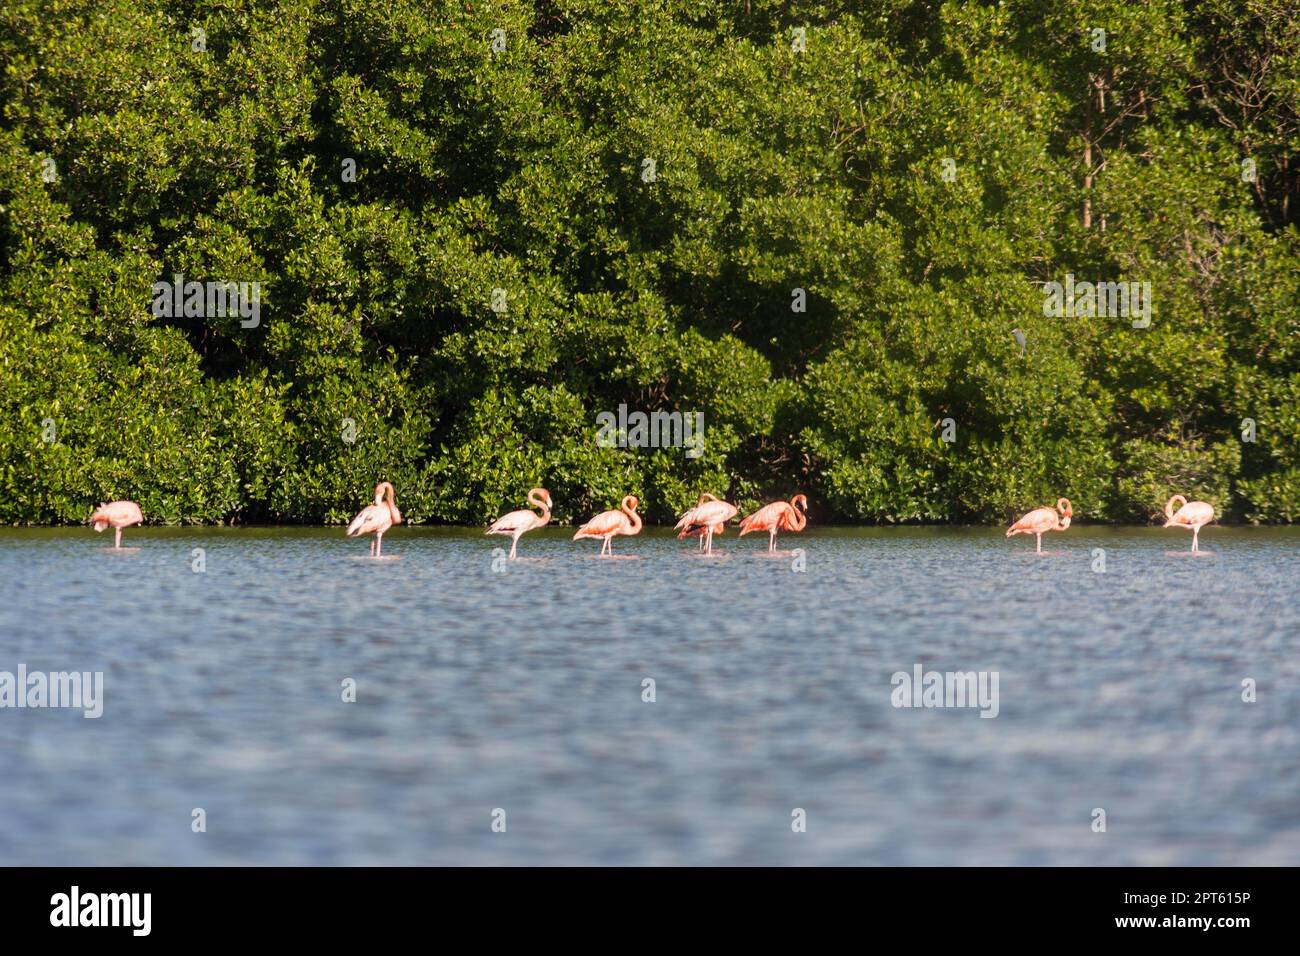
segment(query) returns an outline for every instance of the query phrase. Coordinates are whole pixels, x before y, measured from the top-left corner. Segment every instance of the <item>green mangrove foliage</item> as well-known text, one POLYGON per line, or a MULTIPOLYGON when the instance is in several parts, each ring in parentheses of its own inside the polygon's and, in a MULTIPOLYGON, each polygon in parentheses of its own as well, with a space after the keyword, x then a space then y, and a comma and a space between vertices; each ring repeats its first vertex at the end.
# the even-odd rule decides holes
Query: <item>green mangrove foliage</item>
POLYGON ((7 0, 0 24, 0 522, 83 522, 97 501, 129 496, 155 521, 341 521, 387 478, 411 521, 480 522, 546 485, 564 521, 637 495, 658 522, 709 490, 746 505, 804 490, 819 521, 993 522, 1067 494, 1082 519, 1147 521, 1175 490, 1249 522, 1300 517, 1300 14, 1295 0, 880 0, 422 2, 387 0, 7 0), (702 452, 599 441, 598 415, 628 410, 704 416, 702 452), (230 282, 244 290, 243 311, 211 299, 230 282))

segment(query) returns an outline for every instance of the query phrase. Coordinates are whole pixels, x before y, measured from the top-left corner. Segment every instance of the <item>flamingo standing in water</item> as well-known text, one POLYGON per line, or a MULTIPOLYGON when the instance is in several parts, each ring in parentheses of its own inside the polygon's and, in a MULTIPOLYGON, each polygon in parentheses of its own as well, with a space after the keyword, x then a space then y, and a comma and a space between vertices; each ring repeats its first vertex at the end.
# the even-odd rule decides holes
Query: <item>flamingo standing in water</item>
POLYGON ((349 525, 346 532, 350 537, 374 533, 375 537, 370 544, 371 557, 381 557, 382 535, 393 526, 402 522, 402 516, 395 503, 394 489, 391 483, 385 481, 378 484, 375 488, 374 503, 357 514, 349 525))
POLYGON ((1067 498, 1059 498, 1054 512, 1050 507, 1039 508, 1028 513, 1012 525, 1006 534, 1007 538, 1017 534, 1025 534, 1032 533, 1036 535, 1036 552, 1041 554, 1041 534, 1050 531, 1063 531, 1069 528, 1072 514, 1072 506, 1067 498), (1057 511, 1061 516, 1058 524, 1057 511))
POLYGON ((679 531, 678 539, 697 534, 702 536, 702 546, 705 554, 712 554, 712 539, 714 535, 722 533, 726 522, 737 514, 738 508, 731 503, 717 499, 713 494, 705 492, 701 495, 695 507, 686 511, 680 518, 675 528, 679 531))
POLYGON ((1193 532, 1192 552, 1199 552, 1198 537, 1200 527, 1212 521, 1215 517, 1213 506, 1203 501, 1193 501, 1189 503, 1183 495, 1173 495, 1166 504, 1164 511, 1167 520, 1164 527, 1174 526, 1191 528, 1193 532), (1173 506, 1176 501, 1181 503, 1181 507, 1174 513, 1173 506))
POLYGON ((528 502, 541 510, 539 515, 527 509, 521 509, 507 513, 496 520, 484 534, 508 535, 512 537, 512 545, 508 559, 515 560, 518 540, 523 533, 545 526, 551 519, 552 500, 548 490, 543 488, 532 488, 528 495, 528 502))
POLYGON ((132 525, 142 523, 143 519, 141 509, 135 502, 127 500, 120 500, 100 505, 92 514, 89 520, 97 532, 103 532, 109 525, 115 529, 115 549, 120 549, 122 529, 132 525))
POLYGON ((612 555, 612 537, 616 535, 636 536, 642 528, 642 520, 636 512, 639 502, 636 496, 628 495, 623 498, 619 510, 608 510, 597 515, 580 527, 574 535, 573 540, 584 537, 604 539, 600 555, 612 555))
POLYGON ((739 534, 740 538, 749 532, 766 531, 770 534, 768 553, 775 552, 775 541, 778 529, 795 532, 803 530, 806 525, 806 516, 807 500, 805 495, 797 494, 788 502, 779 501, 768 504, 741 521, 739 534))

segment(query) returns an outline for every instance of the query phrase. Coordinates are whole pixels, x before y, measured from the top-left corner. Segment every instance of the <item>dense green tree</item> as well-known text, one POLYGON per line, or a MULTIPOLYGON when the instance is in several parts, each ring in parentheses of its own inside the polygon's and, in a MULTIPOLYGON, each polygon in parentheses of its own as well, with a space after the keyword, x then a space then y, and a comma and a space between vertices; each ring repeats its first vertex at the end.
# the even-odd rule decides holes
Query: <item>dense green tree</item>
POLYGON ((746 505, 803 489, 821 519, 890 522, 996 521, 1064 494, 1091 520, 1150 520, 1173 491, 1204 498, 1245 521, 1293 521, 1300 516, 1300 11, 1297 0, 949 0, 703 2, 316 0, 9 0, 0 16, 0 521, 79 522, 100 499, 134 497, 153 521, 341 521, 388 478, 410 519, 477 523, 547 485, 562 519, 580 518, 633 492, 662 521, 709 489, 746 505), (705 415, 704 450, 601 447, 597 414, 627 409, 705 415), (1047 315, 1046 291, 1067 279, 1150 284, 1149 325, 1116 315, 1047 315), (258 314, 156 314, 154 283, 181 281, 258 283, 258 314))

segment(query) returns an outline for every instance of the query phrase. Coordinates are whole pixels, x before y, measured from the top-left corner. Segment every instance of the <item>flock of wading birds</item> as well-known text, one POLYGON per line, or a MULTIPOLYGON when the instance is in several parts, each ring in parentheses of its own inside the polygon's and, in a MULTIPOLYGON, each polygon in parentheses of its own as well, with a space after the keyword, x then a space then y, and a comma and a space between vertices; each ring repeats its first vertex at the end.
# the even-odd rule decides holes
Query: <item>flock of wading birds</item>
MULTIPOLYGON (((696 506, 683 513, 675 526, 679 539, 691 536, 699 537, 703 554, 712 554, 712 540, 738 512, 738 507, 707 492, 700 496, 696 506)), ((800 532, 806 525, 807 496, 798 493, 789 501, 773 501, 740 521, 739 536, 765 530, 769 535, 768 551, 774 553, 777 531, 800 532)), ((380 557, 384 533, 404 519, 396 505, 393 485, 385 481, 375 487, 374 502, 355 516, 346 529, 347 536, 374 535, 370 543, 371 557, 380 557)), ((601 556, 612 555, 612 537, 637 535, 643 527, 636 496, 624 496, 619 509, 601 512, 579 528, 573 538, 602 538, 601 556)), ((513 540, 508 558, 515 559, 519 538, 526 532, 545 526, 551 519, 552 500, 548 489, 534 488, 528 493, 528 502, 539 511, 520 509, 501 516, 485 532, 489 535, 508 535, 513 540)), ((1010 527, 1005 535, 1035 534, 1036 552, 1041 553, 1041 536, 1048 531, 1064 531, 1070 527, 1073 507, 1067 498, 1058 499, 1055 510, 1047 506, 1030 511, 1010 527)), ((1193 530, 1192 552, 1199 552, 1198 534, 1201 527, 1215 518, 1213 506, 1203 501, 1188 502, 1183 495, 1173 495, 1165 505, 1166 527, 1175 526, 1193 530), (1176 501, 1182 505, 1174 512, 1176 501)), ((111 526, 115 529, 115 548, 121 548, 121 529, 144 521, 141 510, 136 502, 121 500, 99 505, 89 520, 97 533, 111 526)))

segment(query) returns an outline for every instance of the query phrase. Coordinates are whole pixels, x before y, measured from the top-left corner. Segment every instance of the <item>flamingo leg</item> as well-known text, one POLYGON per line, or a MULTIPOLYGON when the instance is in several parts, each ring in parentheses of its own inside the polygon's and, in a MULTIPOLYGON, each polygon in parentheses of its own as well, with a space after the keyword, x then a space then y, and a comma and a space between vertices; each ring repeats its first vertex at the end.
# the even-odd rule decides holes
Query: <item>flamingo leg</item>
POLYGON ((375 557, 380 557, 382 554, 382 531, 376 534, 375 545, 375 557))
POLYGON ((121 545, 121 538, 122 528, 115 528, 115 549, 120 549, 121 545))
POLYGON ((774 526, 770 533, 769 550, 768 548, 769 553, 775 552, 776 530, 774 526))
POLYGON ((369 554, 371 557, 375 557, 375 541, 372 537, 368 542, 369 554))
POLYGON ((1193 527, 1193 542, 1192 551, 1195 552, 1199 551, 1198 538, 1199 531, 1199 527, 1193 527))
POLYGON ((607 554, 612 556, 612 540, 613 534, 607 536, 606 540, 607 554))
POLYGON ((1037 540, 1036 549, 1036 553, 1041 553, 1041 532, 1036 533, 1036 542, 1037 540))
POLYGON ((508 558, 513 561, 516 557, 517 542, 520 534, 516 533, 512 538, 512 547, 508 558))
POLYGON ((712 553, 712 543, 713 531, 711 526, 707 533, 707 537, 706 554, 711 555, 712 553))

